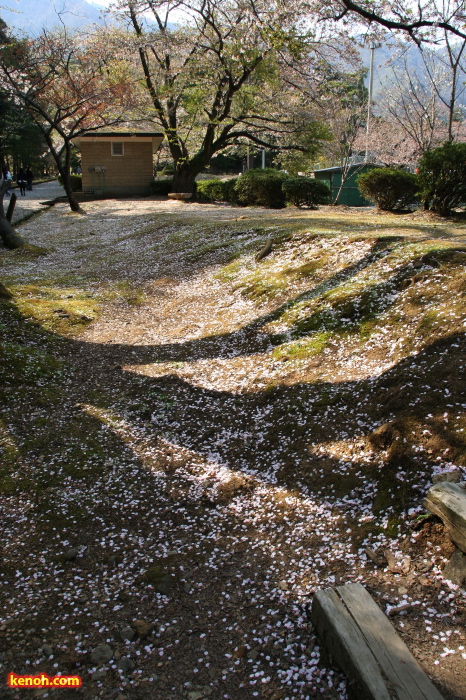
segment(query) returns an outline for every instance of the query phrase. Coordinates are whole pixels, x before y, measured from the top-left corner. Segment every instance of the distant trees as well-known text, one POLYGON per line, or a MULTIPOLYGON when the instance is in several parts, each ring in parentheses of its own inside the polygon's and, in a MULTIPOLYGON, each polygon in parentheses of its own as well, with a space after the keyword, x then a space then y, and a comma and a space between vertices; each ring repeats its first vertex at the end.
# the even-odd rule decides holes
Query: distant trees
POLYGON ((464 79, 464 73, 466 53, 466 39, 459 41, 445 30, 442 45, 435 53, 431 51, 423 51, 422 55, 424 67, 432 89, 436 96, 447 126, 447 141, 453 141, 455 137, 455 122, 460 122, 465 115, 461 114, 459 105, 466 93, 466 87, 464 79))
POLYGON ((446 141, 453 141, 463 130, 462 123, 466 115, 462 114, 461 102, 465 94, 463 66, 465 54, 466 41, 453 43, 447 33, 443 44, 434 51, 425 47, 419 54, 420 61, 417 66, 413 66, 406 45, 402 47, 402 56, 394 56, 389 77, 384 81, 382 95, 378 103, 379 125, 393 123, 398 134, 403 136, 402 140, 409 150, 414 151, 415 159, 446 141))
POLYGON ((405 52, 416 45, 423 50, 420 56, 423 66, 415 71, 404 61, 399 62, 393 73, 390 85, 384 85, 385 105, 379 104, 375 115, 377 122, 371 130, 371 150, 377 153, 382 161, 389 163, 412 163, 424 153, 444 142, 464 137, 463 116, 459 107, 461 92, 465 90, 463 63, 466 51, 466 0, 423 0, 413 3, 408 0, 399 0, 395 2, 350 0, 301 0, 313 21, 325 21, 345 26, 349 33, 366 33, 367 44, 386 40, 387 30, 403 44, 405 52))
POLYGON ((369 159, 383 165, 397 167, 406 166, 412 169, 416 167, 420 152, 417 144, 414 140, 405 130, 401 129, 398 123, 389 114, 381 113, 372 114, 369 139, 366 138, 366 132, 361 131, 355 143, 355 149, 359 151, 364 150, 368 142, 369 159))
MULTIPOLYGON (((47 147, 41 132, 34 123, 25 109, 7 97, 6 93, 0 93, 0 164, 7 164, 14 173, 19 167, 29 165, 36 169, 39 165, 47 147)), ((8 27, 0 17, 0 46, 7 44, 11 41, 8 35, 8 27)))
POLYGON ((323 151, 332 164, 337 165, 341 168, 341 184, 333 202, 338 205, 344 185, 353 169, 353 156, 360 146, 360 138, 366 123, 368 103, 368 92, 364 84, 365 71, 361 70, 355 73, 332 72, 328 76, 320 91, 320 103, 324 111, 326 121, 333 138, 324 146, 323 151))
MULTIPOLYGON (((409 66, 405 53, 398 65, 392 68, 390 79, 384 83, 384 93, 379 105, 379 109, 384 118, 392 121, 396 126, 399 133, 403 134, 415 144, 417 157, 430 150, 446 139, 447 135, 445 120, 442 116, 436 92, 431 81, 425 71, 415 70, 409 66)), ((436 81, 436 76, 433 72, 432 79, 436 81)))
POLYGON ((41 130, 34 122, 24 108, 0 96, 0 162, 9 165, 11 172, 16 173, 20 166, 25 167, 29 165, 35 172, 42 171, 44 163, 44 156, 47 152, 47 145, 41 130))
MULTIPOLYGON (((364 78, 348 28, 336 34, 335 20, 353 21, 356 16, 382 24, 388 9, 376 0, 368 10, 345 0, 282 3, 273 0, 118 0, 113 11, 120 24, 91 34, 43 31, 36 39, 16 41, 0 35, 0 81, 10 105, 24 108, 53 155, 72 209, 79 210, 69 179, 73 139, 85 132, 130 122, 163 129, 174 170, 173 191, 193 191, 195 177, 209 165, 213 156, 250 145, 280 154, 276 162, 294 174, 302 171, 320 148, 331 162, 343 168, 343 185, 353 164, 353 154, 361 149, 368 105, 364 78), (303 9, 311 18, 330 21, 313 24, 302 20, 303 9)), ((391 162, 403 163, 403 149, 412 162, 418 155, 455 136, 458 96, 463 88, 460 77, 466 42, 457 45, 451 36, 460 19, 456 11, 437 27, 434 8, 424 2, 422 22, 412 26, 402 6, 395 18, 390 13, 390 28, 407 32, 418 42, 442 35, 445 47, 440 68, 426 57, 424 82, 405 68, 396 67, 385 111, 373 116, 373 142, 390 163, 389 147, 397 151, 391 162)))

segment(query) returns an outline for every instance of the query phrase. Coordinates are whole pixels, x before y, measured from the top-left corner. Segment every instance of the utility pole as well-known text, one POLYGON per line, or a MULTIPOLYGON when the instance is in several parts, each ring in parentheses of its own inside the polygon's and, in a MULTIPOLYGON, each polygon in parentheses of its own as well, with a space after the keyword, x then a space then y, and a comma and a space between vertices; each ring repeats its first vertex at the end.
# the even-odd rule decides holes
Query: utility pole
POLYGON ((366 123, 366 139, 365 158, 365 162, 368 163, 369 147, 370 128, 371 110, 372 105, 373 83, 373 76, 374 56, 375 48, 373 45, 370 49, 371 54, 370 61, 369 87, 368 96, 367 118, 366 123))
POLYGON ((262 151, 262 169, 265 169, 265 148, 263 148, 262 151))

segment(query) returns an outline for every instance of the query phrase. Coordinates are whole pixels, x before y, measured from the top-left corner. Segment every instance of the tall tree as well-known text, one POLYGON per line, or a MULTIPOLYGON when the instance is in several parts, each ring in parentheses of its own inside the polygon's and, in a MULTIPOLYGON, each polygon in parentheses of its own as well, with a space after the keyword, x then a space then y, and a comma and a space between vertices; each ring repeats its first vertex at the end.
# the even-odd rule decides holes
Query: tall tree
MULTIPOLYGON (((152 108, 152 117, 164 131, 175 166, 174 190, 188 192, 193 190, 195 177, 207 166, 214 154, 240 142, 247 142, 275 150, 304 150, 303 133, 307 133, 307 142, 319 139, 322 133, 314 118, 302 121, 291 82, 283 81, 283 66, 289 71, 305 63, 308 70, 313 61, 313 48, 317 43, 308 30, 300 29, 291 13, 278 3, 259 0, 120 0, 117 13, 133 34, 128 49, 136 51, 152 108)), ((119 40, 129 42, 122 33, 119 40)))

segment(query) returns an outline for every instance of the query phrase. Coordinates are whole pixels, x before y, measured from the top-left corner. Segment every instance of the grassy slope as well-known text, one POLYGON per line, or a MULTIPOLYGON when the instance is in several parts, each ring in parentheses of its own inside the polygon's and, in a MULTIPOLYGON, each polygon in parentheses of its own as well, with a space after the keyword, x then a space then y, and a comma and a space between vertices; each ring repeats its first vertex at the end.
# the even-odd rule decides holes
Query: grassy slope
MULTIPOLYGON (((299 470, 294 459, 278 475, 290 487, 302 484, 319 491, 329 485, 342 497, 352 485, 351 468, 335 486, 331 474, 336 461, 352 457, 355 442, 363 438, 370 465, 379 486, 374 508, 385 513, 419 504, 419 497, 411 488, 421 477, 427 482, 436 463, 453 463, 466 467, 464 408, 461 403, 464 388, 463 355, 466 282, 464 276, 466 248, 448 241, 420 240, 409 231, 410 224, 416 236, 427 226, 403 222, 405 235, 399 235, 400 219, 386 217, 383 222, 384 235, 375 235, 373 222, 339 214, 313 219, 261 220, 223 225, 192 222, 145 224, 129 237, 144 238, 162 230, 168 231, 161 244, 153 245, 153 256, 159 255, 162 246, 168 260, 174 253, 187 267, 204 267, 230 259, 214 273, 226 286, 226 293, 248 297, 257 305, 257 319, 250 327, 269 341, 268 363, 280 363, 263 394, 250 400, 271 406, 270 419, 281 426, 278 436, 268 435, 271 451, 283 433, 293 441, 302 458, 299 470), (256 264, 252 255, 269 235, 275 240, 273 255, 256 264), (313 423, 313 443, 326 442, 325 458, 319 454, 317 470, 306 430, 313 423), (328 469, 320 468, 326 458, 328 469)), ((130 305, 144 300, 144 291, 133 283, 117 281, 97 297, 85 288, 70 288, 63 279, 60 288, 45 280, 13 285, 16 312, 8 301, 3 301, 4 329, 8 342, 2 346, 2 373, 12 402, 13 392, 24 393, 24 380, 30 384, 26 399, 37 409, 37 438, 33 429, 22 446, 12 449, 10 437, 4 436, 6 453, 23 452, 25 457, 42 453, 40 425, 51 403, 62 398, 67 386, 59 385, 59 335, 74 335, 96 318, 105 299, 123 297, 130 305)), ((76 425, 65 426, 62 443, 75 439, 76 425)), ((3 488, 10 492, 15 478, 6 467, 3 488)), ((84 463, 90 455, 84 450, 84 463)))
MULTIPOLYGON (((419 493, 413 493, 411 486, 422 478, 428 483, 435 464, 447 462, 466 467, 464 393, 464 336, 466 317, 465 247, 441 241, 417 241, 401 236, 320 235, 312 232, 297 234, 260 265, 254 265, 246 258, 241 266, 237 261, 222 269, 218 276, 260 305, 272 300, 276 308, 262 319, 261 325, 276 346, 272 355, 288 364, 274 384, 294 385, 300 401, 306 403, 312 393, 327 426, 322 428, 324 442, 329 439, 329 408, 335 424, 334 441, 357 432, 357 415, 364 421, 364 450, 379 458, 372 468, 378 488, 373 510, 398 512, 419 504, 419 493), (352 358, 355 381, 351 382, 351 363, 337 361, 352 358)), ((295 479, 310 482, 316 488, 315 464, 311 462, 308 477, 290 466, 289 485, 295 479)), ((350 456, 351 450, 348 445, 334 449, 334 456, 350 456)), ((290 429, 294 441, 300 441, 299 420, 290 429)), ((342 496, 349 489, 345 479, 339 479, 339 490, 342 496)), ((320 486, 335 482, 324 470, 320 486)), ((319 441, 319 428, 314 426, 315 443, 319 441)), ((279 409, 276 420, 284 420, 279 409)))
MULTIPOLYGON (((4 279, 15 298, 0 300, 1 358, 0 490, 14 518, 18 502, 29 509, 23 540, 34 549, 59 540, 68 529, 92 542, 99 507, 84 498, 86 485, 104 479, 125 446, 105 428, 102 417, 75 408, 76 400, 109 410, 113 404, 130 423, 158 414, 157 430, 175 431, 184 423, 181 443, 205 455, 220 434, 216 447, 221 458, 233 465, 249 465, 294 493, 315 494, 345 507, 345 527, 351 528, 356 545, 377 545, 377 537, 402 535, 407 515, 422 511, 422 498, 436 468, 452 464, 466 467, 465 432, 465 246, 452 240, 436 240, 429 235, 440 227, 446 237, 456 226, 389 217, 380 218, 335 212, 314 213, 309 217, 282 215, 248 213, 250 220, 208 221, 170 216, 133 223, 131 233, 121 236, 122 252, 113 243, 91 251, 84 238, 75 256, 88 256, 86 268, 77 275, 63 271, 59 281, 50 274, 21 275, 22 254, 1 251, 7 274, 4 279), (149 277, 137 280, 137 258, 144 254, 145 271, 162 259, 163 275, 175 277, 201 272, 223 286, 226 298, 246 299, 255 306, 255 319, 243 328, 251 353, 258 352, 266 370, 261 388, 252 386, 235 395, 198 391, 175 380, 190 360, 190 343, 174 357, 172 376, 150 387, 130 372, 121 383, 83 384, 76 363, 80 334, 110 301, 131 307, 145 302, 149 277), (97 286, 102 263, 110 251, 119 273, 97 286), (269 235, 275 240, 273 254, 257 264, 253 258, 269 235), (241 441, 258 415, 261 440, 248 443, 241 441), (234 424, 238 439, 224 444, 222 434, 234 424), (126 260, 131 263, 127 281, 120 275, 126 260), (66 483, 66 509, 57 492, 66 483), (204 401, 209 421, 203 420, 204 401), (133 260, 130 244, 136 244, 133 260)), ((210 343, 217 339, 203 338, 198 343, 210 343)), ((23 258, 28 265, 33 250, 23 258)), ((92 353, 86 356, 91 371, 92 353)))

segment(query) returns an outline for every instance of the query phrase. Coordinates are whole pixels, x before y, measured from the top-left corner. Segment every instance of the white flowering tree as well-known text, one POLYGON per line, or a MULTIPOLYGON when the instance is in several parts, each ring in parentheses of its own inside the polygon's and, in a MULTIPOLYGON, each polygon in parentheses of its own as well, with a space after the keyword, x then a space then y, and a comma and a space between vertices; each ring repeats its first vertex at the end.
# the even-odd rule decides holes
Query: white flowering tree
POLYGON ((332 0, 303 0, 303 5, 310 14, 321 19, 346 23, 364 25, 370 28, 378 27, 409 37, 419 45, 428 42, 441 42, 446 33, 453 39, 466 40, 466 0, 418 0, 414 2, 407 0, 332 0))
POLYGON ((316 74, 325 40, 300 21, 296 6, 270 0, 121 0, 114 10, 124 29, 119 36, 130 56, 137 56, 150 106, 146 114, 164 131, 175 168, 173 190, 192 193, 196 176, 208 165, 213 155, 239 143, 247 143, 268 149, 301 152, 314 146, 325 132, 317 122, 311 101, 299 88, 302 74, 316 74), (308 119, 302 120, 303 106, 307 107, 308 119))
POLYGON ((122 68, 121 64, 109 48, 101 34, 86 35, 64 31, 50 32, 44 30, 38 38, 20 41, 11 39, 3 44, 0 50, 0 71, 1 87, 8 97, 24 107, 41 130, 61 176, 70 206, 73 211, 81 211, 71 188, 70 167, 72 140, 83 133, 119 123, 126 119, 132 104, 132 82, 122 68))

